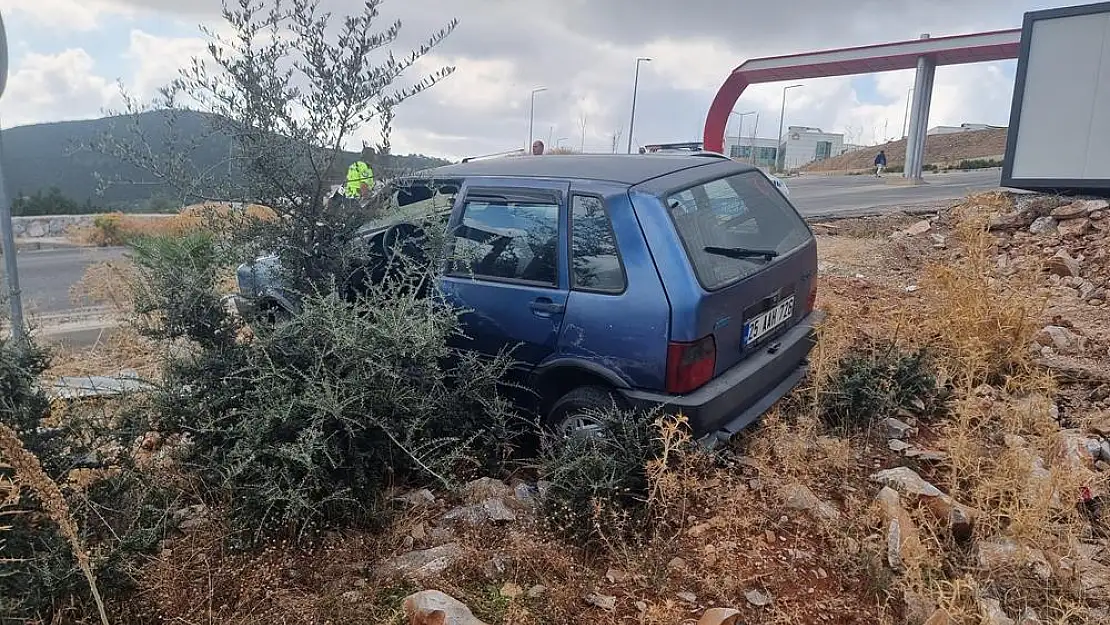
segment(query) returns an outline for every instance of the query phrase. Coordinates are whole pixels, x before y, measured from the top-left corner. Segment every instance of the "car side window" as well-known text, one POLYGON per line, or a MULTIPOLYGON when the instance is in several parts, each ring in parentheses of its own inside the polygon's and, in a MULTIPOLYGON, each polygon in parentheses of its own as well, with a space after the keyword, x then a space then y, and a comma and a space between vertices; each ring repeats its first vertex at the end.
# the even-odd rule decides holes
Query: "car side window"
POLYGON ((600 198, 591 196, 575 195, 572 200, 571 229, 572 289, 605 293, 621 293, 625 289, 626 279, 611 221, 600 198))
POLYGON ((466 199, 460 226, 454 230, 452 273, 476 277, 525 282, 547 286, 557 285, 559 205, 553 201, 549 203, 533 202, 524 203, 498 198, 475 197, 466 199))

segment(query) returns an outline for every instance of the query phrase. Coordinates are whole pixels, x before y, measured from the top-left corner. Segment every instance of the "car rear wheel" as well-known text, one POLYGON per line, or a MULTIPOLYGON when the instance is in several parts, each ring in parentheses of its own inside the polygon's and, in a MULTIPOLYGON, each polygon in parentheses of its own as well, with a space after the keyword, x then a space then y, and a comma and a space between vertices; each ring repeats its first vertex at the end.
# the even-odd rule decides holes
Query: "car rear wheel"
POLYGON ((565 437, 581 435, 590 436, 602 436, 604 432, 604 425, 601 415, 608 411, 627 408, 620 398, 609 389, 598 386, 585 386, 573 389, 555 402, 548 414, 547 423, 557 433, 565 437))

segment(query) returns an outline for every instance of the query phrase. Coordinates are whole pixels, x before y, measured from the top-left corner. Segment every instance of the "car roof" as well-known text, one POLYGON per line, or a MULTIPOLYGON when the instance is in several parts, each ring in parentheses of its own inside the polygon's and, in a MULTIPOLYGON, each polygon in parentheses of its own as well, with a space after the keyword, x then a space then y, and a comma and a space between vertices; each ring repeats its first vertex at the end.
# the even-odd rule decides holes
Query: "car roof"
POLYGON ((755 168, 731 160, 719 155, 706 154, 692 155, 651 154, 647 155, 554 155, 509 157, 480 160, 445 166, 421 172, 420 176, 439 178, 494 177, 523 177, 595 180, 634 185, 675 172, 713 164, 730 163, 736 166, 736 171, 744 171, 755 168))

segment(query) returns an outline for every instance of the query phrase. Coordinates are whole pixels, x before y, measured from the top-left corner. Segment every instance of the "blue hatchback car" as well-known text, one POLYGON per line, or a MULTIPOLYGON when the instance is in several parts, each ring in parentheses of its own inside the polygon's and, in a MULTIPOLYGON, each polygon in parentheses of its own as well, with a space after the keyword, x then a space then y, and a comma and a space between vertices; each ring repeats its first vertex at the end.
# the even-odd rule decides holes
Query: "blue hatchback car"
MULTIPOLYGON (((506 158, 469 162, 429 170, 408 182, 430 186, 421 194, 402 184, 398 204, 439 208, 448 221, 451 260, 440 274, 438 290, 467 313, 462 318, 468 338, 458 347, 492 355, 511 348, 524 386, 534 392, 530 406, 553 428, 566 434, 597 429, 596 410, 614 405, 639 409, 661 406, 686 415, 696 435, 707 443, 728 438, 758 418, 805 376, 807 357, 815 343, 817 254, 815 237, 789 201, 760 170, 718 156, 702 155, 570 155, 506 158)), ((265 276, 265 259, 240 266, 238 305, 254 308, 292 305, 265 276)), ((397 227, 383 224, 368 228, 368 237, 388 239, 397 227)))

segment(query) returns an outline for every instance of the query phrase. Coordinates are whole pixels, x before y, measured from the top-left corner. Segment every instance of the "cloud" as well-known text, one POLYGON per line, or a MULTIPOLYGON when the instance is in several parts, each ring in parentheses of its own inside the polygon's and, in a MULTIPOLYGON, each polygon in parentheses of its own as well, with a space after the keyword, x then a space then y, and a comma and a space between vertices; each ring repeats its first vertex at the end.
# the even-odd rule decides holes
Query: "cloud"
POLYGON ((104 108, 117 103, 118 89, 113 82, 95 73, 95 61, 85 49, 73 48, 51 55, 28 53, 10 76, 8 87, 0 104, 5 126, 28 123, 96 117, 104 108))
POLYGON ((95 30, 102 23, 102 19, 108 16, 125 16, 133 14, 133 9, 125 3, 118 3, 112 0, 0 0, 0 11, 8 15, 28 17, 32 23, 51 28, 54 32, 71 31, 83 32, 95 30))
MULTIPOLYGON (((915 38, 925 31, 936 36, 1019 26, 1024 11, 1051 5, 1055 0, 936 0, 926 4, 911 0, 802 0, 758 4, 709 0, 442 0, 388 0, 381 5, 383 25, 396 18, 404 22, 396 51, 411 49, 455 16, 461 20, 458 29, 418 65, 406 81, 449 64, 457 71, 444 82, 400 105, 393 135, 393 149, 458 157, 524 147, 528 138, 530 90, 538 84, 549 89, 536 97, 535 136, 608 151, 619 133, 621 147, 626 146, 635 58, 646 55, 654 60, 642 67, 634 142, 700 139, 706 111, 717 89, 731 69, 747 58, 915 38)), ((785 124, 815 126, 834 131, 852 130, 855 142, 870 142, 901 135, 910 71, 877 75, 866 94, 856 92, 850 77, 802 81, 806 87, 790 92, 785 124)), ((1013 63, 938 69, 930 124, 971 122, 1006 123, 1012 86, 1013 63)), ((172 38, 147 26, 131 33, 126 84, 147 95, 202 49, 201 38, 172 38)), ((54 16, 87 11, 101 24, 122 14, 219 24, 219 0, 35 0, 53 5, 54 16)), ((736 110, 758 110, 760 136, 777 135, 782 85, 756 85, 745 92, 736 110)), ((362 0, 322 0, 322 8, 341 14, 362 6, 362 0)), ((351 142, 376 141, 377 130, 368 127, 351 142)), ((756 124, 753 115, 745 120, 746 135, 756 124)), ((10 7, 25 0, 0 0, 10 7)))

